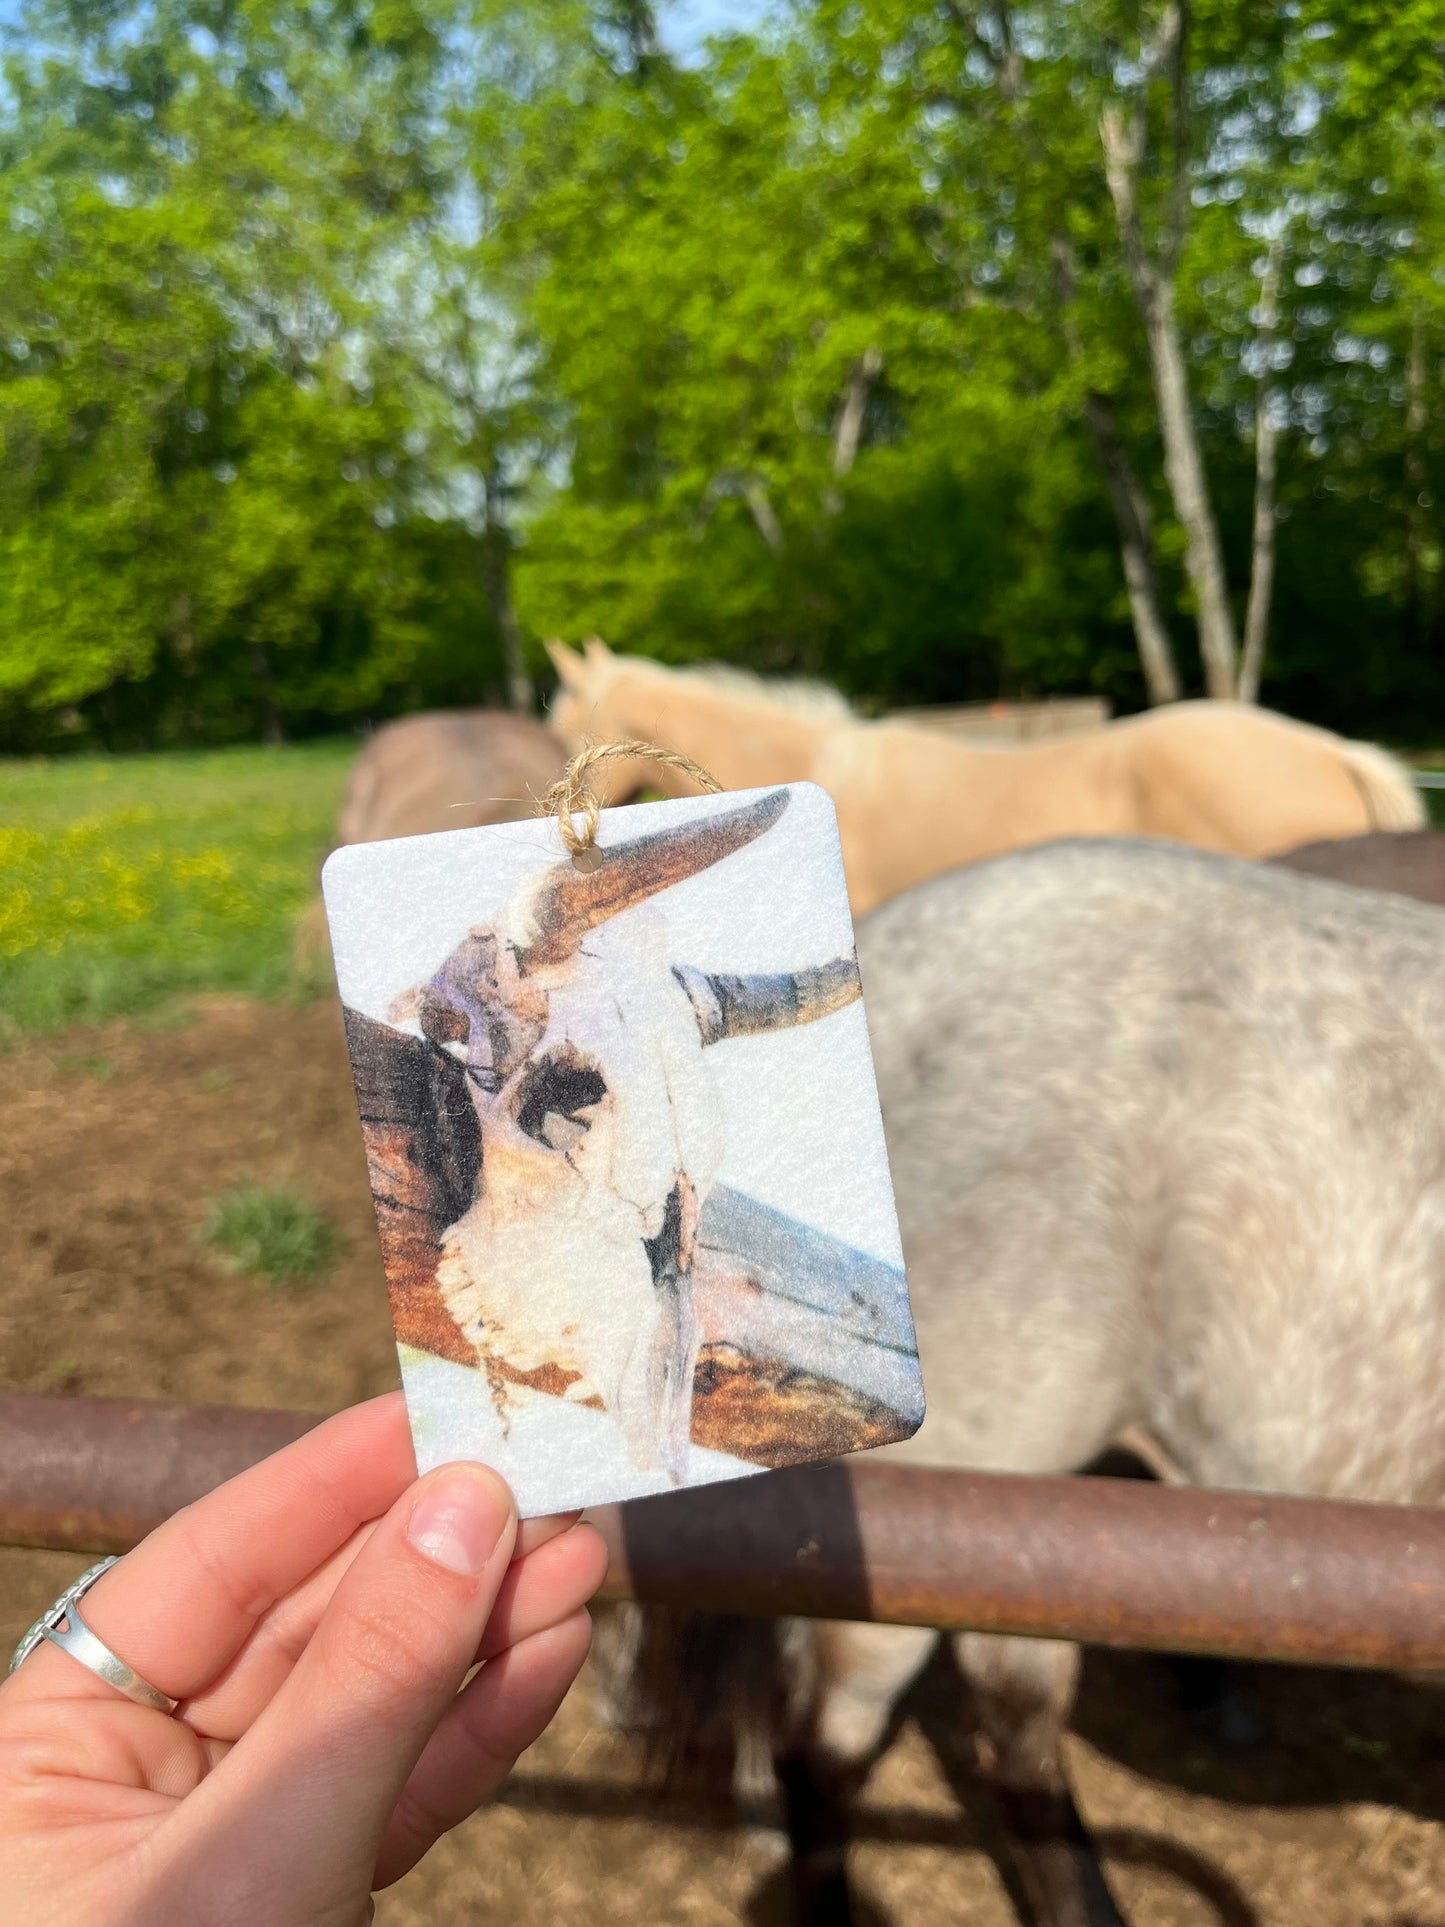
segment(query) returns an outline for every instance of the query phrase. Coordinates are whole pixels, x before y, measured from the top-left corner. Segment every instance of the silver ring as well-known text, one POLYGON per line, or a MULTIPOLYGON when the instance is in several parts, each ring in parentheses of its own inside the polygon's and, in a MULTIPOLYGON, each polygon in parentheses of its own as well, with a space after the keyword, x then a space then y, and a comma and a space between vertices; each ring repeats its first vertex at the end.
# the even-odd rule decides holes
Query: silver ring
POLYGON ((10 1662, 7 1673, 14 1673, 44 1639, 49 1641, 134 1702, 151 1710, 172 1713, 179 1703, 140 1677, 95 1634, 78 1612, 78 1604, 100 1577, 118 1562, 118 1556, 110 1556, 90 1568, 59 1597, 22 1638, 10 1662))

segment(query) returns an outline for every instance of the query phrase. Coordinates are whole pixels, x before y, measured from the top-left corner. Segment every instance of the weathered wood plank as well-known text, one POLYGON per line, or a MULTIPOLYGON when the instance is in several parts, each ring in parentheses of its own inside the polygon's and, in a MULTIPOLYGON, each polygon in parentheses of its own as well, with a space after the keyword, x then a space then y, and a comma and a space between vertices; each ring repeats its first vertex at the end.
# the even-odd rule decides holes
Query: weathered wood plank
MULTIPOLYGON (((704 1333, 694 1392, 693 1435, 698 1443, 759 1464, 784 1465, 897 1437, 901 1421, 919 1417, 915 1357, 904 1273, 726 1187, 718 1187, 703 1209, 693 1291, 704 1333)), ((347 1009, 346 1027, 394 1322, 400 1343, 473 1368, 481 1363, 449 1313, 434 1280, 442 1234, 469 1206, 483 1165, 480 1132, 461 1064, 433 1045, 347 1009)), ((563 1395, 572 1376, 548 1366, 517 1381, 552 1396, 563 1395)))
POLYGON ((442 1232, 468 1207, 481 1167, 480 1129, 461 1066, 437 1047, 346 1008, 344 1017, 392 1315, 402 1341, 461 1364, 478 1365, 477 1354, 450 1316, 435 1281, 442 1232))
POLYGON ((698 1244, 723 1258, 739 1261, 760 1288, 834 1318, 859 1339, 917 1357, 904 1271, 721 1184, 708 1196, 701 1214, 698 1244))
POLYGON ((773 1382, 781 1385, 787 1374, 803 1374, 832 1389, 834 1395, 861 1399, 880 1414, 888 1413, 888 1437, 898 1437, 901 1427, 922 1419, 922 1404, 918 1386, 916 1354, 858 1337, 839 1319, 782 1294, 760 1287, 743 1262, 731 1255, 701 1250, 694 1278, 694 1297, 706 1346, 717 1347, 767 1368, 773 1382))
POLYGON ((797 1368, 776 1357, 752 1355, 745 1347, 727 1341, 704 1344, 696 1372, 691 1435, 696 1444, 771 1468, 806 1463, 893 1441, 900 1435, 899 1413, 888 1405, 822 1375, 797 1368))

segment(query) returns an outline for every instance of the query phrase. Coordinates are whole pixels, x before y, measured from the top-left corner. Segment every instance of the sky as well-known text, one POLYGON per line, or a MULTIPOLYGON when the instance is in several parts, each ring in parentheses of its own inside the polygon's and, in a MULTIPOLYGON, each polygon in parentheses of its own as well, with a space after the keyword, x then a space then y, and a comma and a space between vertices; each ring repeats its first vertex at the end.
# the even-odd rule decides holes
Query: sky
MULTIPOLYGON (((660 30, 665 43, 678 57, 687 58, 708 35, 733 29, 745 29, 752 26, 767 10, 768 0, 662 0, 660 30)), ((0 23, 9 24, 18 17, 21 0, 0 0, 0 23)))
POLYGON ((663 41, 677 55, 684 58, 693 53, 709 34, 751 28, 767 12, 768 0, 673 0, 673 4, 663 4, 659 9, 659 28, 663 41))

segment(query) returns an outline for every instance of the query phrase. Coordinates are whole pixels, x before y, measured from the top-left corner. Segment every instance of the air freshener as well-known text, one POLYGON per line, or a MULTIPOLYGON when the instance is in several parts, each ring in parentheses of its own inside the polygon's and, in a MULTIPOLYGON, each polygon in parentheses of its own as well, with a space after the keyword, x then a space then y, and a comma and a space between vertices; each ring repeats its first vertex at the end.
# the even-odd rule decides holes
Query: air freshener
POLYGON ((832 802, 807 783, 605 810, 579 832, 551 817, 338 849, 322 879, 419 1468, 471 1457, 501 1470, 526 1517, 818 1460, 909 1436, 922 1420, 923 1399, 832 802))

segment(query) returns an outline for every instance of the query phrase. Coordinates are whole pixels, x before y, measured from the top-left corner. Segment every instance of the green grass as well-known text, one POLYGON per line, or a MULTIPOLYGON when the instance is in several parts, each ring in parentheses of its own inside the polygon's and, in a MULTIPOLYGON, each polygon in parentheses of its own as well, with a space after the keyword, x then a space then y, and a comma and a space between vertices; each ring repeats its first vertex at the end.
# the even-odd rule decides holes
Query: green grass
POLYGON ((185 993, 226 990, 276 997, 295 985, 292 945, 294 921, 315 890, 318 865, 332 835, 353 743, 343 741, 296 748, 250 748, 123 757, 0 762, 0 1039, 150 1011, 185 993))
POLYGON ((99 1081, 108 1081, 116 1074, 117 1066, 113 1060, 101 1053, 81 1051, 67 1051, 59 1054, 55 1059, 55 1070, 66 1075, 87 1075, 99 1081))
POLYGON ((305 1198, 285 1188, 244 1183, 235 1186, 217 1200, 200 1234, 204 1241, 222 1254, 230 1271, 262 1278, 276 1288, 318 1279, 328 1272, 343 1243, 339 1232, 319 1210, 305 1198))

